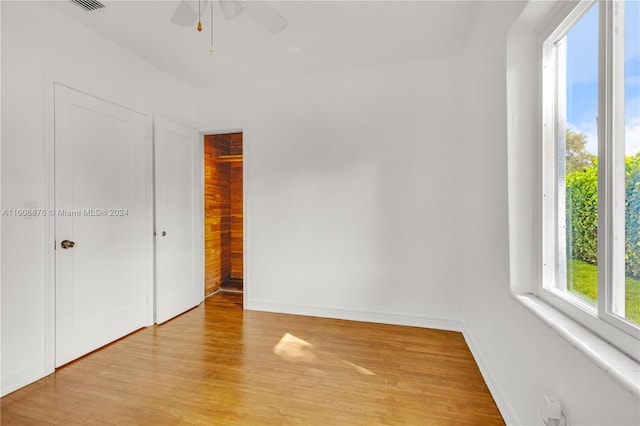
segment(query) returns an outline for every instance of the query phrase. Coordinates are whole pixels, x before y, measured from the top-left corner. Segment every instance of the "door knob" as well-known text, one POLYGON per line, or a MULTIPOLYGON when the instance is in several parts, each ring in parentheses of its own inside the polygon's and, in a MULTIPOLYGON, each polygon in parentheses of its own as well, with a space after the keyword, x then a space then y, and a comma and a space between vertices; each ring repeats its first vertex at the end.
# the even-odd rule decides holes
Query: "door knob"
POLYGON ((167 232, 166 231, 162 231, 161 235, 164 236, 168 235, 167 234, 167 232))
POLYGON ((75 242, 68 240, 63 240, 61 243, 61 248, 64 249, 68 249, 74 247, 75 243, 75 242))

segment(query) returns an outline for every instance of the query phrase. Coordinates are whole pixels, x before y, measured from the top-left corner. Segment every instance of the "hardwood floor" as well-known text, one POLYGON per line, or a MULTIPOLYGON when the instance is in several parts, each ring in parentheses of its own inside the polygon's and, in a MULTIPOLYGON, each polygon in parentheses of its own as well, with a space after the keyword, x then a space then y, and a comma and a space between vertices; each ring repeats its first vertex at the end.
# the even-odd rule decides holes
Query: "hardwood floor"
POLYGON ((146 328, 70 364, 41 380, 1 399, 2 425, 314 425, 439 425, 462 424, 489 425, 504 424, 461 334, 453 332, 248 311, 242 311, 242 294, 220 293, 211 297, 202 305, 163 325, 146 328))

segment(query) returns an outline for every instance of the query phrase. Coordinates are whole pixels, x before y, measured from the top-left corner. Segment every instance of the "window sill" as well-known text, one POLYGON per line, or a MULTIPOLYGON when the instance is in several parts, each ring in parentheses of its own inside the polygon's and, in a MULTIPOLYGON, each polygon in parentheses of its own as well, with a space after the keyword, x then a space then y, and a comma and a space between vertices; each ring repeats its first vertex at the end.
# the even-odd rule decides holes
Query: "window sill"
POLYGON ((640 364, 623 353, 583 326, 535 296, 530 294, 512 294, 515 299, 569 343, 590 359, 610 376, 635 396, 640 398, 640 364))

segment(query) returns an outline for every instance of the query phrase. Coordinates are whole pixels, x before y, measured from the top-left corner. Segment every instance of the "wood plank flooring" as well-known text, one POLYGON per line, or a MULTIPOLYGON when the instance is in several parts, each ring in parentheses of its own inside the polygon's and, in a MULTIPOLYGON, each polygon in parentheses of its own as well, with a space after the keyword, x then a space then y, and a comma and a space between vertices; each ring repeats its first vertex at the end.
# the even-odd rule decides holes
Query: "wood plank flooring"
POLYGON ((207 299, 204 304, 163 325, 146 328, 70 364, 41 380, 1 399, 1 425, 383 425, 504 425, 501 416, 460 333, 406 327, 247 311, 242 311, 242 294, 220 293, 207 299))

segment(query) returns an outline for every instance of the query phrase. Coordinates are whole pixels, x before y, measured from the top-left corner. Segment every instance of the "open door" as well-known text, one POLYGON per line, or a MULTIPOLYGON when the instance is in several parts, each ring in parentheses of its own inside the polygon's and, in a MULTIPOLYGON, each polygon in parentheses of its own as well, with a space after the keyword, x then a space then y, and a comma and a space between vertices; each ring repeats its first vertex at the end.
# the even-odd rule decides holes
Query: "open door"
POLYGON ((200 135, 194 130, 156 117, 154 121, 155 175, 155 217, 156 299, 155 319, 156 323, 162 323, 199 304, 204 298, 203 253, 203 177, 201 153, 203 148, 200 135))

